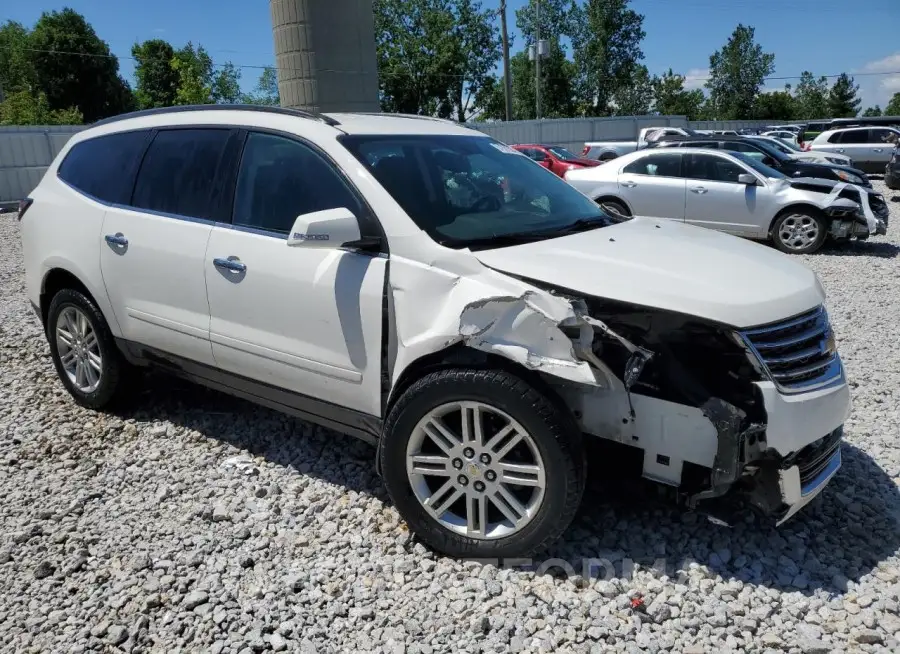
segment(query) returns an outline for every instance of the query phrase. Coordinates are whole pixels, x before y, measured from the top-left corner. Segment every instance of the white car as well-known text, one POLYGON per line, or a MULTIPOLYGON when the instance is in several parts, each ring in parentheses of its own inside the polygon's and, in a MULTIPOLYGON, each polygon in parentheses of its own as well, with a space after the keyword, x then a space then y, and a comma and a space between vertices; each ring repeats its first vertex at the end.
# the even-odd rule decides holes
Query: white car
POLYGON ((798 134, 794 132, 785 130, 774 130, 772 131, 761 132, 761 136, 765 136, 789 140, 796 140, 798 134))
POLYGON ((805 151, 797 144, 796 140, 791 140, 761 135, 749 135, 744 138, 762 141, 767 143, 774 147, 784 154, 795 160, 854 167, 854 163, 851 158, 845 155, 836 153, 812 151, 805 151))
POLYGON ((855 167, 868 173, 883 173, 885 167, 892 157, 895 145, 900 139, 900 130, 890 127, 853 127, 828 130, 817 135, 809 144, 809 150, 827 154, 834 153, 847 155, 854 161, 855 167))
POLYGON ((883 197, 872 189, 852 187, 837 181, 817 178, 791 178, 744 153, 700 148, 644 150, 624 156, 604 166, 567 173, 564 179, 615 216, 640 216, 674 220, 754 239, 771 240, 778 249, 791 254, 807 254, 817 251, 829 236, 840 241, 854 237, 862 239, 887 232, 888 208, 883 197))
POLYGON ((586 477, 585 438, 610 445, 618 464, 633 460, 645 476, 673 489, 673 496, 701 509, 720 496, 743 497, 781 523, 816 496, 840 467, 842 426, 849 412, 849 391, 826 312, 824 289, 810 269, 770 249, 711 231, 654 219, 614 224, 592 201, 520 153, 474 130, 431 118, 344 114, 315 115, 286 109, 225 106, 156 109, 104 120, 72 136, 20 211, 28 296, 44 326, 59 379, 78 404, 100 410, 121 396, 125 379, 150 365, 377 444, 377 465, 396 508, 422 541, 450 555, 484 558, 526 556, 543 549, 566 529, 580 503, 586 477))

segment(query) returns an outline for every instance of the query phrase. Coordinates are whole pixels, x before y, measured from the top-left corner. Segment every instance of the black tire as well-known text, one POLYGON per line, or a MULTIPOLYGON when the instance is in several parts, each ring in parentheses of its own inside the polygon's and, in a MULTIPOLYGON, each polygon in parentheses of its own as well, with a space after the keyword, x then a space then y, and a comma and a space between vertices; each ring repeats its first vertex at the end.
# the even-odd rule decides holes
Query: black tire
POLYGON ((52 299, 48 310, 46 332, 54 365, 61 381, 77 404, 90 409, 100 409, 111 405, 120 395, 124 387, 124 377, 127 364, 117 347, 107 322, 94 301, 79 291, 67 288, 59 291, 52 299), (85 392, 78 388, 65 371, 60 355, 56 334, 57 323, 62 312, 69 307, 74 307, 85 316, 96 337, 101 357, 99 385, 90 392, 85 392))
POLYGON ((614 153, 606 153, 602 155, 597 159, 601 162, 607 162, 615 159, 619 156, 614 153))
POLYGON ((386 487, 396 507, 412 531, 431 548, 453 557, 488 558, 527 557, 544 550, 564 532, 576 514, 585 487, 586 465, 580 431, 568 411, 517 376, 501 370, 448 369, 431 373, 412 384, 389 411, 380 448, 380 465, 386 487), (443 526, 426 511, 413 491, 406 469, 406 448, 416 425, 428 412, 448 402, 468 400, 486 403, 504 412, 519 422, 532 437, 544 463, 546 474, 546 485, 543 498, 532 519, 516 533, 493 539, 477 539, 455 532, 443 526))
POLYGON ((772 228, 771 238, 775 247, 781 251, 790 254, 810 254, 820 250, 827 237, 828 224, 825 219, 819 214, 804 208, 789 208, 776 218, 772 228), (799 235, 793 241, 790 236, 799 232, 788 229, 796 225, 802 229, 803 225, 810 225, 805 238, 799 235), (812 233, 814 223, 815 237, 810 239, 808 235, 812 233))
POLYGON ((621 221, 629 219, 631 217, 631 213, 625 204, 620 201, 613 199, 601 199, 596 202, 601 208, 615 219, 621 221))

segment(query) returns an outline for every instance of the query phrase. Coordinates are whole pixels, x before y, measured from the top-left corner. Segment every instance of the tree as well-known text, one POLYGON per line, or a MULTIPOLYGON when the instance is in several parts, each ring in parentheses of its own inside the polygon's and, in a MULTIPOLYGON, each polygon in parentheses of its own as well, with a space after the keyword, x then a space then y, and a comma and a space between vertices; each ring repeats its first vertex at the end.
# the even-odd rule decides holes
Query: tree
POLYGON ((640 45, 646 33, 642 29, 644 16, 629 8, 629 0, 587 0, 581 7, 573 5, 569 15, 580 102, 585 112, 591 115, 601 116, 610 114, 610 103, 614 96, 631 84, 631 75, 638 71, 638 62, 644 58, 640 45))
POLYGON ((0 104, 0 125, 66 125, 82 123, 82 116, 78 109, 72 108, 61 110, 52 110, 46 96, 42 91, 34 94, 29 90, 23 89, 7 95, 6 99, 0 104))
POLYGON ((180 78, 179 73, 173 68, 171 63, 175 53, 171 45, 166 41, 159 39, 153 39, 132 46, 132 56, 135 60, 135 68, 134 72, 136 83, 135 94, 138 106, 143 109, 150 108, 171 106, 175 104, 180 78))
POLYGON ((221 104, 235 104, 240 103, 243 96, 240 89, 240 83, 241 71, 234 66, 231 62, 226 62, 222 67, 220 71, 214 75, 211 87, 211 94, 210 98, 212 103, 221 104))
POLYGON ((877 117, 882 116, 882 112, 879 105, 875 105, 874 107, 869 107, 863 112, 862 117, 877 117))
POLYGON ((630 75, 631 83, 618 89, 612 98, 615 104, 614 114, 620 116, 636 116, 647 115, 650 111, 654 98, 654 86, 646 66, 637 64, 634 71, 630 75))
POLYGON ((242 98, 239 85, 240 72, 228 61, 217 74, 213 69, 213 63, 207 51, 201 45, 195 46, 189 41, 185 46, 174 53, 170 65, 178 76, 178 83, 173 104, 179 105, 229 103, 238 103, 242 98))
POLYGON ((279 106, 280 100, 276 70, 271 67, 266 67, 260 76, 253 93, 245 95, 243 99, 243 103, 250 104, 273 106, 279 106))
POLYGON ((795 98, 791 93, 791 86, 787 84, 783 91, 777 91, 762 93, 757 97, 754 113, 756 119, 782 121, 793 120, 797 118, 797 102, 795 98))
POLYGON ((476 98, 491 77, 491 72, 501 55, 501 41, 499 31, 493 23, 493 12, 481 10, 481 3, 476 0, 457 0, 450 5, 454 16, 454 27, 450 37, 455 54, 452 71, 447 79, 448 85, 448 95, 439 108, 439 114, 446 118, 454 111, 457 122, 465 122, 474 112, 476 98))
POLYGON ((44 12, 36 23, 29 37, 29 44, 39 90, 45 93, 51 110, 63 110, 73 106, 79 109, 85 121, 90 122, 132 109, 134 105, 134 98, 129 86, 118 73, 118 60, 81 15, 68 7, 60 11, 44 12))
POLYGON ((765 80, 775 69, 775 55, 770 53, 764 53, 761 46, 755 42, 755 28, 738 24, 724 47, 711 55, 709 79, 706 84, 710 97, 710 102, 718 119, 748 119, 752 117, 756 99, 765 80))
POLYGON ((819 119, 828 117, 828 87, 827 80, 824 76, 817 79, 808 71, 803 71, 795 92, 795 97, 799 119, 819 119))
POLYGON ((31 90, 37 88, 37 79, 29 48, 29 31, 20 23, 9 21, 0 28, 0 89, 7 95, 23 90, 31 90))
MULTIPOLYGON (((576 109, 575 74, 574 64, 567 59, 559 43, 553 40, 548 43, 548 55, 541 60, 541 112, 543 118, 559 118, 574 116, 576 109)), ((526 52, 518 52, 511 60, 513 95, 513 108, 514 120, 536 119, 535 63, 529 60, 526 52)))
POLYGON ((861 105, 861 101, 857 96, 859 89, 859 85, 854 84, 854 79, 845 73, 841 73, 831 88, 828 98, 828 104, 829 116, 836 118, 845 117, 856 117, 861 105))
POLYGON ((884 113, 885 116, 900 116, 900 92, 894 93, 891 99, 885 108, 884 113))
POLYGON ((653 92, 655 100, 654 110, 661 115, 681 115, 686 116, 688 120, 699 120, 701 109, 705 99, 702 91, 698 89, 688 91, 684 89, 684 77, 673 72, 671 68, 661 76, 653 76, 653 92))

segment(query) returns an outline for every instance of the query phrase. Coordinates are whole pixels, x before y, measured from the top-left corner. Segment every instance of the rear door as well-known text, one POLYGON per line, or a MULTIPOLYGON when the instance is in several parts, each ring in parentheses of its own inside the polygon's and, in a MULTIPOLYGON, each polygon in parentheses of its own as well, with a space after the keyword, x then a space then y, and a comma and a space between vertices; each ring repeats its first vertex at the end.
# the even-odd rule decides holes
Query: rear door
POLYGON ((204 258, 213 223, 221 217, 223 168, 227 166, 227 151, 230 143, 236 145, 234 131, 227 128, 177 128, 157 131, 143 158, 130 201, 107 209, 104 219, 100 264, 109 299, 125 339, 205 364, 213 364, 209 335, 209 311, 206 292, 204 258))
POLYGON ((686 223, 747 237, 758 237, 766 231, 770 217, 768 187, 744 185, 738 181, 738 175, 753 172, 727 157, 712 153, 693 153, 685 157, 684 166, 687 183, 685 218, 686 223))
MULTIPOLYGON (((847 155, 853 160, 855 166, 863 170, 872 170, 871 160, 873 156, 872 147, 869 141, 869 134, 870 130, 867 128, 856 128, 842 131, 835 135, 840 140, 834 141, 836 147, 828 149, 834 152, 847 155)), ((828 143, 832 143, 831 138, 828 143)))
POLYGON ((619 195, 625 200, 634 215, 683 221, 685 216, 685 180, 681 173, 683 154, 677 149, 660 148, 651 150, 625 166, 620 172, 618 178, 619 195))

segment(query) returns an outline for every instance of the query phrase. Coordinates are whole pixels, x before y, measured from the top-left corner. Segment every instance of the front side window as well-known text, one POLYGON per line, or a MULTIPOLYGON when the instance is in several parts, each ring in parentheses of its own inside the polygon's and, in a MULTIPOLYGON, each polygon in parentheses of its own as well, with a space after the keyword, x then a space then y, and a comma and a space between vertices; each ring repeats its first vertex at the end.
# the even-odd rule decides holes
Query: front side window
POLYGON ((593 202, 555 175, 535 165, 519 152, 488 137, 461 135, 350 135, 340 137, 340 142, 366 167, 416 224, 438 242, 449 247, 498 247, 519 240, 538 240, 560 235, 562 231, 611 224, 611 219, 593 202))
POLYGON ((318 211, 339 208, 349 209, 360 218, 360 203, 331 164, 310 147, 288 138, 265 133, 252 132, 247 136, 237 181, 232 222, 236 225, 287 234, 298 216, 318 211))
POLYGON ((213 189, 228 139, 231 133, 229 129, 173 129, 159 131, 148 149, 138 174, 131 205, 137 208, 182 216, 200 218, 210 220, 214 219, 213 189))
POLYGON ((859 130, 850 130, 842 133, 841 139, 839 142, 843 144, 865 144, 869 142, 869 129, 861 129, 859 130))
POLYGON ((656 153, 641 157, 630 163, 623 168, 622 172, 625 173, 666 177, 681 177, 681 165, 682 155, 679 153, 656 153))
POLYGON ((67 183, 82 192, 105 202, 116 204, 127 204, 130 198, 134 184, 136 168, 149 136, 149 131, 142 130, 110 134, 83 141, 73 146, 59 167, 58 176, 67 183))
POLYGON ((724 182, 737 183, 739 175, 747 172, 743 167, 723 157, 710 154, 695 153, 690 155, 687 167, 686 176, 690 179, 724 182))
POLYGON ((874 128, 870 130, 870 142, 874 144, 892 144, 897 142, 898 133, 893 130, 882 128, 874 128))

